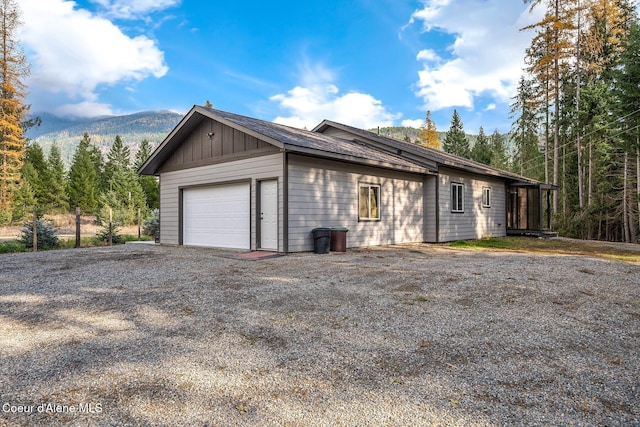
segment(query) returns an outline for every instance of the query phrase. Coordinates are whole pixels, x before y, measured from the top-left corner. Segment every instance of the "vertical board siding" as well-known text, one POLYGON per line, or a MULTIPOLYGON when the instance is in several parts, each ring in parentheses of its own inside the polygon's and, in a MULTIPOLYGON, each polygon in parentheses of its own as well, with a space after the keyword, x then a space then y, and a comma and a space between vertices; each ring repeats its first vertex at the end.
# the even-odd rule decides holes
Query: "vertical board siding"
POLYGON ((348 228, 347 239, 347 247, 353 247, 418 242, 423 242, 423 180, 422 175, 398 172, 331 161, 292 155, 289 161, 289 252, 313 251, 312 229, 319 227, 332 227, 343 226, 348 228), (358 194, 360 182, 381 185, 381 221, 358 221, 358 194))
POLYGON ((222 161, 226 161, 225 156, 229 156, 229 160, 234 160, 230 157, 246 154, 251 151, 270 149, 277 150, 274 146, 221 123, 213 120, 204 120, 183 141, 161 168, 160 172, 173 171, 177 169, 185 169, 189 167, 197 167, 222 161), (213 137, 208 136, 213 131, 213 137))
MULTIPOLYGON (((160 231, 161 243, 177 245, 179 241, 180 228, 179 217, 180 208, 179 203, 180 188, 207 185, 212 185, 244 180, 251 180, 251 249, 255 249, 257 240, 256 231, 257 216, 255 210, 257 198, 256 191, 257 187, 256 182, 262 179, 278 179, 278 195, 279 217, 282 218, 283 213, 283 167, 282 154, 273 154, 252 158, 182 170, 162 173, 160 179, 161 206, 160 231)), ((282 226, 280 221, 278 233, 279 245, 278 251, 282 251, 283 235, 282 226)))
POLYGON ((438 180, 439 188, 439 237, 441 242, 469 239, 479 239, 485 237, 499 237, 506 236, 506 219, 505 182, 501 179, 467 173, 450 169, 441 169, 438 180), (451 186, 454 182, 464 184, 464 213, 451 213, 451 186), (491 207, 485 208, 482 204, 482 191, 484 187, 491 187, 491 207))

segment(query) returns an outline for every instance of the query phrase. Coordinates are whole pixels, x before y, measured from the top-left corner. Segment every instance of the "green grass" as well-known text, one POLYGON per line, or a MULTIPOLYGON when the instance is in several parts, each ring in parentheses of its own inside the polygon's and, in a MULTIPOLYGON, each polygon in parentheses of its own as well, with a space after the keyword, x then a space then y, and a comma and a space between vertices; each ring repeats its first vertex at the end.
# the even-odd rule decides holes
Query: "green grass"
POLYGON ((0 254, 23 252, 27 250, 25 245, 24 244, 14 240, 13 241, 9 241, 3 242, 0 243, 0 254))
POLYGON ((477 240, 461 241, 452 242, 448 245, 453 248, 473 250, 516 251, 516 252, 554 254, 569 255, 583 255, 592 256, 636 264, 640 264, 640 251, 627 250, 610 246, 603 245, 595 242, 575 240, 543 239, 527 237, 503 237, 499 238, 489 238, 477 240))

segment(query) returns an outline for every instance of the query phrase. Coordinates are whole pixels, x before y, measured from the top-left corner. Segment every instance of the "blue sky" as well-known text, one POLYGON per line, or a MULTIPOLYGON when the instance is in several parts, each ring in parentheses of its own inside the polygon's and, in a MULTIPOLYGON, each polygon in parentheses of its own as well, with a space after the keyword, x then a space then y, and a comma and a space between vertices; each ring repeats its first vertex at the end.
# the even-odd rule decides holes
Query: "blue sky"
POLYGON ((48 112, 60 115, 91 116, 123 114, 149 110, 173 110, 183 113, 209 99, 215 108, 294 126, 312 128, 325 118, 363 128, 396 125, 419 126, 430 109, 439 131, 448 129, 454 107, 460 113, 466 132, 476 133, 482 124, 488 134, 496 128, 503 133, 510 129, 509 104, 522 70, 522 59, 532 35, 518 29, 535 20, 521 0, 344 0, 298 1, 103 0, 19 0, 23 23, 19 35, 31 66, 31 74, 27 81, 32 112, 48 112))

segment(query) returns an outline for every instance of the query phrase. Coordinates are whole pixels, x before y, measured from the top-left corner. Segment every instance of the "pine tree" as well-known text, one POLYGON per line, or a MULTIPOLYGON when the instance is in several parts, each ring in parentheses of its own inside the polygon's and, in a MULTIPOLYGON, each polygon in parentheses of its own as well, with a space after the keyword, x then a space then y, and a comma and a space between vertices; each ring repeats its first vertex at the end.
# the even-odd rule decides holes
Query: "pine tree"
POLYGON ((418 138, 419 144, 430 148, 437 149, 441 149, 441 145, 438 136, 436 126, 431 117, 431 112, 427 111, 424 123, 420 127, 418 138))
POLYGON ((490 142, 489 142, 491 154, 491 160, 490 165, 496 168, 504 170, 509 170, 509 157, 506 150, 505 143, 505 139, 503 135, 499 133, 499 132, 496 128, 490 137, 490 142))
MULTIPOLYGON (((129 169, 131 166, 131 153, 130 148, 124 145, 120 136, 116 134, 116 136, 110 150, 107 154, 107 161, 104 166, 104 183, 106 184, 110 182, 116 170, 123 169, 129 169)), ((109 189, 106 186, 105 189, 109 189)))
POLYGON ((51 212, 61 213, 66 212, 69 210, 68 196, 66 192, 65 167, 62 161, 60 151, 57 144, 53 144, 50 149, 49 155, 47 159, 49 175, 49 192, 47 198, 47 206, 51 212))
POLYGON ((100 207, 99 218, 103 223, 108 217, 109 208, 117 220, 113 220, 121 225, 129 225, 135 222, 137 215, 137 209, 143 209, 146 216, 147 205, 144 192, 130 163, 130 149, 123 144, 120 137, 116 136, 113 144, 107 156, 107 161, 105 165, 105 191, 99 202, 100 207))
POLYGON ((100 194, 100 177, 97 170, 96 160, 96 154, 97 150, 90 140, 89 135, 85 133, 75 152, 69 172, 68 185, 68 189, 69 203, 72 208, 79 207, 83 213, 95 213, 98 206, 98 198, 100 194))
MULTIPOLYGON (((138 175, 138 180, 145 195, 146 202, 149 209, 155 209, 159 207, 159 184, 157 178, 153 176, 143 175, 138 175)), ((141 144, 135 157, 134 166, 136 173, 139 169, 146 161, 152 153, 151 145, 148 140, 144 139, 141 144)))
MULTIPOLYGON (((33 208, 37 206, 37 201, 35 197, 35 193, 32 188, 28 180, 23 180, 20 186, 14 195, 14 205, 12 215, 14 222, 20 221, 33 214, 33 208)), ((31 168, 27 165, 27 169, 31 168)))
POLYGON ((448 153, 467 158, 470 158, 470 152, 469 143, 464 130, 462 122, 456 109, 454 109, 450 127, 446 134, 444 143, 443 144, 443 149, 448 153))
POLYGON ((512 125, 511 136, 514 143, 516 152, 514 157, 513 168, 515 172, 521 175, 540 180, 544 180, 544 159, 538 147, 538 135, 537 131, 539 121, 536 113, 530 101, 532 99, 533 85, 532 81, 521 78, 518 86, 517 93, 511 106, 511 117, 515 119, 512 125))
POLYGON ((24 164, 22 170, 22 180, 28 181, 33 191, 38 204, 39 209, 43 211, 47 211, 46 203, 48 198, 49 188, 49 173, 48 166, 42 149, 37 143, 33 142, 26 147, 24 164))
POLYGON ((491 163, 492 157, 491 147, 490 149, 489 139, 485 133, 483 128, 481 125, 478 136, 471 152, 471 159, 478 162, 488 165, 492 164, 491 163))
POLYGON ((22 80, 29 74, 29 67, 24 54, 17 39, 20 13, 18 5, 12 0, 0 0, 0 33, 2 40, 0 47, 0 224, 10 219, 14 193, 20 186, 20 173, 22 166, 25 147, 25 139, 23 135, 23 122, 28 114, 29 106, 24 103, 26 96, 26 88, 22 80))

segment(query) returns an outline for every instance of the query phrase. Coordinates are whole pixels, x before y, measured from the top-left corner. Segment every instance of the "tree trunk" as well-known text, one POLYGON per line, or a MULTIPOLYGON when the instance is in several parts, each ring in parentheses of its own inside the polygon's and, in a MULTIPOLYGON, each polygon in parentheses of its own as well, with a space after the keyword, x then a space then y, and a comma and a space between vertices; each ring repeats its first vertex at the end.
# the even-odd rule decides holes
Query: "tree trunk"
POLYGON ((580 87, 581 83, 580 68, 580 35, 581 17, 580 10, 578 10, 578 17, 576 49, 576 99, 577 121, 577 156, 578 178, 578 185, 579 205, 582 216, 582 211, 584 207, 583 175, 582 160, 581 134, 580 115, 580 87))
POLYGON ((636 157, 636 196, 638 207, 638 228, 640 231, 640 135, 637 136, 636 157))
POLYGON ((625 242, 630 242, 630 234, 628 218, 628 158, 628 154, 626 151, 624 154, 623 179, 623 207, 622 205, 623 213, 623 234, 625 242))
MULTIPOLYGON (((559 30, 558 26, 554 25, 554 46, 556 46, 554 54, 554 81, 555 85, 554 90, 554 151, 553 176, 553 184, 557 186, 558 185, 559 163, 559 139, 560 125, 559 121, 560 105, 560 53, 557 47, 559 43, 559 30)), ((557 214, 558 208, 558 196, 557 192, 554 192, 553 214, 557 214)), ((560 16, 559 0, 555 0, 555 16, 558 17, 560 16)))

